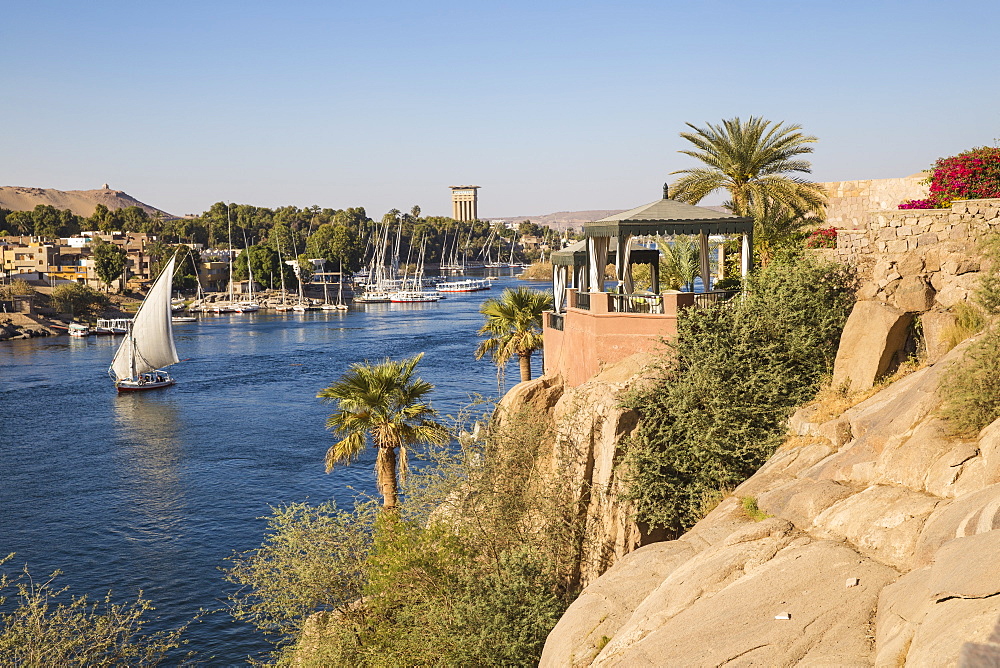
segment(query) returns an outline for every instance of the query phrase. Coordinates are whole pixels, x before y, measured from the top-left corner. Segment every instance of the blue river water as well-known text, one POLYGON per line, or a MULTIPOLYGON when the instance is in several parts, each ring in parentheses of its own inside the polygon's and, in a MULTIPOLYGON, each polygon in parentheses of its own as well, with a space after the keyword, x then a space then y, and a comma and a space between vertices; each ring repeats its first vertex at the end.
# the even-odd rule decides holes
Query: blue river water
POLYGON ((117 395, 106 372, 119 337, 70 338, 66 336, 0 343, 0 555, 17 554, 3 569, 13 573, 26 563, 35 577, 63 570, 58 582, 74 593, 100 598, 111 589, 116 600, 132 599, 140 589, 156 608, 149 629, 174 628, 193 618, 199 609, 214 610, 187 630, 188 647, 207 665, 241 664, 272 648, 253 628, 235 621, 223 610, 231 589, 221 570, 228 555, 260 545, 270 506, 306 500, 318 503, 332 498, 346 508, 359 493, 375 494, 371 456, 326 475, 322 457, 332 438, 323 426, 330 407, 314 397, 354 362, 425 353, 418 375, 437 386, 430 399, 441 415, 456 415, 474 394, 496 396, 496 370, 486 361, 474 360, 480 303, 517 280, 500 277, 491 292, 453 295, 439 303, 354 305, 350 311, 205 316, 197 323, 175 325, 176 344, 182 363, 171 368, 178 385, 157 392, 117 395))

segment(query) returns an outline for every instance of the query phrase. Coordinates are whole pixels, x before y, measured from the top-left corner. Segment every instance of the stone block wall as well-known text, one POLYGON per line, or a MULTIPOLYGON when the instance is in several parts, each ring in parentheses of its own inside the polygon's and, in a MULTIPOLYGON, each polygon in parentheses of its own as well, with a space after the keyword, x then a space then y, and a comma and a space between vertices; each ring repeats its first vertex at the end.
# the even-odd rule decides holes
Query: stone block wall
POLYGON ((827 224, 842 229, 862 229, 867 226, 869 214, 873 211, 894 210, 905 200, 926 198, 928 191, 928 185, 921 182, 928 176, 925 172, 906 177, 898 178, 833 182, 820 183, 828 193, 827 216, 827 224))
POLYGON ((1000 199, 956 201, 950 209, 932 210, 892 210, 871 212, 867 226, 863 229, 838 231, 836 255, 838 260, 858 266, 862 280, 859 298, 863 300, 879 300, 910 314, 948 309, 957 303, 969 299, 979 284, 981 256, 978 246, 981 238, 987 234, 1000 232, 1000 199))

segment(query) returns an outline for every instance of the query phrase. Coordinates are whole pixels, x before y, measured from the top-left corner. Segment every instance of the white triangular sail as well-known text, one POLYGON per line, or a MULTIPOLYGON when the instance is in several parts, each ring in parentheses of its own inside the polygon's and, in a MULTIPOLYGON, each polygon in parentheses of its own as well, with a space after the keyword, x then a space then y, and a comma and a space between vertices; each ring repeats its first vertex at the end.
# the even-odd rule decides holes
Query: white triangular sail
POLYGON ((118 379, 134 378, 139 374, 162 368, 180 362, 173 342, 170 301, 175 258, 171 258, 141 305, 132 322, 131 330, 124 338, 112 362, 111 368, 118 379))

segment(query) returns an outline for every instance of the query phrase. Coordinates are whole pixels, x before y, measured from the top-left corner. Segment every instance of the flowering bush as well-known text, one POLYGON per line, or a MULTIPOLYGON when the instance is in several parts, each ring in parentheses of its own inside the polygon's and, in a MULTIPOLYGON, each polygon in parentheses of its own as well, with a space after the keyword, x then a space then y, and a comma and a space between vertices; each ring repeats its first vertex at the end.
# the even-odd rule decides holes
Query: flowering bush
POLYGON ((994 198, 1000 197, 1000 148, 988 147, 981 147, 969 150, 952 157, 938 159, 934 165, 933 172, 929 179, 929 196, 925 199, 909 200, 899 205, 898 209, 915 209, 948 208, 955 199, 967 199, 994 198))
POLYGON ((837 244, 837 230, 833 227, 818 229, 812 232, 805 240, 805 244, 806 248, 835 248, 837 244))

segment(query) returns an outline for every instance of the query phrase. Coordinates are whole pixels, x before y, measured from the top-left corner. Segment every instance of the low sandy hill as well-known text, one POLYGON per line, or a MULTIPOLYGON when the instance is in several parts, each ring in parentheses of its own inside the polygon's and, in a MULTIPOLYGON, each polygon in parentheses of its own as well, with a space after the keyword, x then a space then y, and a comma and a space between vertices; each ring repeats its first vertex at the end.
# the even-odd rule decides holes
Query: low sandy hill
POLYGON ((169 214, 139 201, 125 192, 105 187, 101 189, 72 191, 16 186, 0 186, 0 208, 16 211, 29 211, 39 204, 50 205, 60 210, 67 209, 80 216, 91 216, 98 204, 104 204, 108 209, 115 210, 131 206, 138 206, 150 214, 159 213, 165 217, 174 217, 169 214))
POLYGON ((543 215, 498 217, 499 219, 518 222, 526 220, 558 230, 563 230, 570 227, 579 229, 583 223, 595 221, 614 214, 624 211, 620 209, 610 210, 566 211, 543 215))

